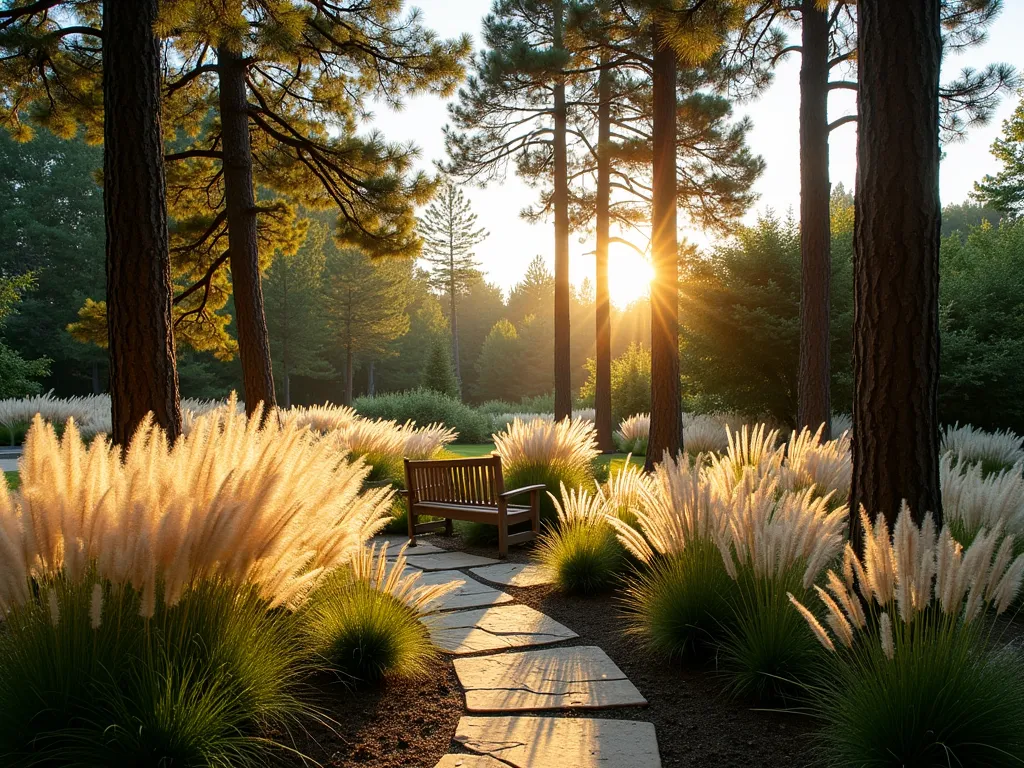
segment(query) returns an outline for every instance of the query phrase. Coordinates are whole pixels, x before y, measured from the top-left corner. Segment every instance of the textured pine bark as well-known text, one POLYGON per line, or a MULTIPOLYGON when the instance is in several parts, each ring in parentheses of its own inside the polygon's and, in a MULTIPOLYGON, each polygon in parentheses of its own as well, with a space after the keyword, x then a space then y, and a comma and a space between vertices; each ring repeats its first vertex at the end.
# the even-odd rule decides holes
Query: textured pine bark
MULTIPOLYGON (((565 87, 560 79, 554 86, 553 108, 554 113, 553 158, 553 195, 555 239, 554 260, 555 293, 554 298, 554 382, 555 392, 554 413, 555 421, 571 417, 572 406, 570 349, 569 227, 565 87)), ((562 46, 563 0, 556 0, 553 4, 554 22, 553 26, 555 47, 562 46)))
POLYGON ((596 323, 595 416, 599 449, 605 453, 614 452, 612 432, 610 301, 608 274, 610 185, 611 75, 607 54, 602 54, 599 83, 596 194, 596 247, 595 310, 596 323))
MULTIPOLYGON (((938 188, 940 159, 938 100, 940 56, 940 0, 918 0, 906 3, 887 0, 861 0, 858 7, 859 61, 859 122, 854 267, 855 291, 854 351, 855 400, 854 405, 852 510, 862 505, 872 517, 881 513, 892 523, 904 498, 919 521, 929 511, 942 518, 938 468, 939 428, 936 406, 939 375, 938 286, 940 212, 938 188)), ((857 514, 851 517, 851 540, 860 543, 863 536, 857 514)))
POLYGON ((654 46, 653 81, 653 141, 652 260, 654 275, 651 287, 651 426, 645 466, 649 470, 662 459, 665 452, 674 457, 682 449, 682 429, 679 373, 678 260, 676 198, 676 55, 662 39, 660 25, 656 23, 652 27, 654 46))
POLYGON ((180 434, 181 421, 171 309, 172 294, 166 213, 166 196, 161 125, 160 42, 152 30, 158 10, 158 0, 109 0, 103 4, 104 191, 106 239, 107 312, 113 442, 125 446, 149 411, 172 440, 180 434))
POLYGON ((828 20, 826 12, 818 9, 816 0, 802 0, 802 26, 800 88, 800 160, 801 194, 800 206, 801 240, 801 311, 797 425, 813 431, 825 423, 824 439, 828 439, 830 427, 830 299, 831 277, 830 240, 830 190, 827 104, 828 94, 828 20))
POLYGON ((253 182, 253 174, 244 61, 240 55, 224 46, 217 49, 219 69, 219 91, 225 194, 231 273, 239 351, 247 413, 253 414, 261 402, 268 410, 276 404, 269 341, 258 260, 257 219, 253 182))

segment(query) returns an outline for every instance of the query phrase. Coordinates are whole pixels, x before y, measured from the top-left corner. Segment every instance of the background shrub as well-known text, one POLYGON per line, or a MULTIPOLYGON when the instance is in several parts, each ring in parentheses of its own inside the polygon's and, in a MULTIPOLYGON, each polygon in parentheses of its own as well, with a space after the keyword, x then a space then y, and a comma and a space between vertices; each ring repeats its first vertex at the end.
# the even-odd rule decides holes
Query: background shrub
MULTIPOLYGON (((631 343, 624 353, 613 360, 611 366, 612 418, 614 423, 619 423, 624 419, 635 414, 650 412, 651 361, 650 350, 637 343, 631 343)), ((588 377, 580 391, 580 400, 582 404, 593 407, 596 385, 596 361, 589 358, 586 365, 588 377)))
POLYGON ((354 403, 357 412, 366 418, 395 420, 401 423, 411 419, 421 426, 437 422, 442 423, 458 432, 457 443, 481 443, 489 441, 491 433, 490 419, 483 413, 446 394, 421 388, 404 392, 357 398, 354 403))

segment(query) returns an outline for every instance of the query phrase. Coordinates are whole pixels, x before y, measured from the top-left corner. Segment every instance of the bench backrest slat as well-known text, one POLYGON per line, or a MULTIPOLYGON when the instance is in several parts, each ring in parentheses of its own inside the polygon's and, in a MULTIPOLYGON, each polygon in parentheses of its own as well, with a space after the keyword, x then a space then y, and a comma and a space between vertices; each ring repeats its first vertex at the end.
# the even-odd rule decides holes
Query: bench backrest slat
POLYGON ((429 501, 491 507, 497 506, 500 495, 504 489, 501 471, 500 457, 493 455, 479 458, 444 460, 405 460, 406 478, 407 487, 414 502, 429 501))

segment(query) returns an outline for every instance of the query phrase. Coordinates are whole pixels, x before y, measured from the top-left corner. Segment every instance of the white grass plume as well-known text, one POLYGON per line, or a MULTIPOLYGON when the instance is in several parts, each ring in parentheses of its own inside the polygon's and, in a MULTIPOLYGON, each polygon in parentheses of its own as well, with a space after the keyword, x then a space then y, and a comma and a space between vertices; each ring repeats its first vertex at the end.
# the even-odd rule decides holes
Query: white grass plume
POLYGON ((119 450, 100 437, 85 447, 72 420, 59 440, 52 427, 37 416, 27 438, 21 465, 21 488, 13 494, 0 488, 0 610, 27 600, 29 579, 65 576, 78 581, 94 566, 100 580, 130 584, 142 592, 144 616, 154 611, 158 583, 163 585, 163 600, 173 605, 192 584, 207 578, 254 586, 274 605, 296 606, 327 571, 349 562, 366 539, 382 526, 392 500, 387 489, 361 493, 368 467, 339 457, 335 447, 306 430, 271 419, 261 428, 257 415, 249 420, 232 407, 196 418, 191 433, 168 446, 164 433, 147 421, 136 432, 122 461, 119 450))
MULTIPOLYGON (((982 529, 968 549, 964 550, 953 538, 947 526, 938 532, 930 514, 919 527, 904 502, 891 537, 882 515, 872 524, 865 510, 860 510, 865 540, 864 557, 858 557, 850 544, 846 545, 842 578, 833 571, 829 572, 828 587, 832 595, 818 589, 827 610, 827 619, 837 638, 846 646, 855 643, 855 634, 847 634, 846 627, 862 633, 868 627, 853 589, 859 590, 869 610, 886 615, 889 620, 910 624, 928 608, 936 605, 947 616, 969 623, 991 608, 997 615, 1007 610, 1020 591, 1024 570, 1024 554, 1013 559, 1013 537, 982 529)), ((833 649, 833 642, 815 621, 811 613, 790 596, 824 646, 833 649)), ((880 641, 887 656, 892 657, 892 628, 882 629, 880 641)))
POLYGON ((683 446, 685 451, 691 455, 696 455, 706 453, 720 453, 726 451, 729 445, 728 436, 728 426, 722 421, 714 416, 705 414, 683 414, 683 446))
POLYGON ((1024 462, 1020 462, 1010 469, 984 476, 982 464, 959 462, 954 454, 948 453, 940 459, 940 479, 944 517, 969 535, 981 528, 997 528, 1018 535, 1024 534, 1024 462))
POLYGON ((527 422, 516 418, 507 430, 494 435, 496 451, 501 457, 504 471, 511 473, 520 468, 542 464, 553 465, 570 470, 588 471, 593 460, 599 453, 597 446, 596 433, 593 424, 583 419, 565 420, 556 423, 537 418, 527 422))
POLYGON ((838 502, 844 502, 848 499, 852 480, 852 460, 849 435, 844 433, 837 439, 822 441, 823 425, 813 434, 806 428, 798 433, 794 431, 787 446, 784 473, 785 483, 788 490, 812 489, 818 495, 833 493, 838 502))
POLYGON ((941 444, 941 453, 954 455, 959 463, 989 462, 1004 465, 1008 467, 1024 460, 1024 439, 1010 431, 987 432, 968 425, 955 424, 944 431, 941 444))

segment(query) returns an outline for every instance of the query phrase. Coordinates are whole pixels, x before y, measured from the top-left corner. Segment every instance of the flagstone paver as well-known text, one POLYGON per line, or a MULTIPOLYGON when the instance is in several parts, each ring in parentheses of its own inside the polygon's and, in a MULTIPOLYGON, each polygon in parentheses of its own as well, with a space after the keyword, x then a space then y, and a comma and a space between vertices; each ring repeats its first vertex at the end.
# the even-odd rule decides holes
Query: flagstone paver
POLYGON ((468 712, 501 712, 571 708, 600 708, 646 705, 646 699, 603 650, 595 646, 579 646, 456 659, 455 669, 465 692, 468 712))
MULTIPOLYGON (((396 534, 390 534, 375 537, 375 542, 388 542, 388 557, 393 558, 397 556, 401 548, 409 541, 408 536, 396 534)), ((406 551, 406 556, 434 554, 442 553, 448 551, 429 543, 420 541, 416 547, 409 547, 406 551)))
MULTIPOLYGON (((435 571, 431 572, 422 572, 417 584, 437 585, 453 582, 458 583, 457 587, 429 604, 427 610, 432 612, 483 607, 511 602, 513 598, 508 594, 480 582, 458 571, 435 571)), ((405 569, 414 573, 416 569, 405 569)))
POLYGON ((491 757, 484 755, 449 754, 442 756, 440 761, 436 764, 435 768, 508 768, 507 764, 501 762, 491 757))
POLYGON ((456 655, 548 644, 577 637, 575 632, 532 608, 518 603, 474 610, 460 611, 437 615, 430 623, 430 632, 435 644, 443 650, 456 655))
POLYGON ((488 558, 459 551, 446 551, 442 553, 417 555, 411 556, 407 551, 407 559, 408 565, 427 571, 450 570, 497 563, 499 561, 488 558))
POLYGON ((538 717, 518 716, 485 717, 466 716, 460 719, 454 739, 471 751, 495 757, 515 768, 647 768, 660 768, 661 764, 654 725, 646 722, 603 719, 538 717))
POLYGON ((532 564, 501 563, 472 569, 471 573, 489 581, 509 586, 522 587, 528 587, 539 586, 553 583, 554 579, 550 570, 540 565, 532 564))

